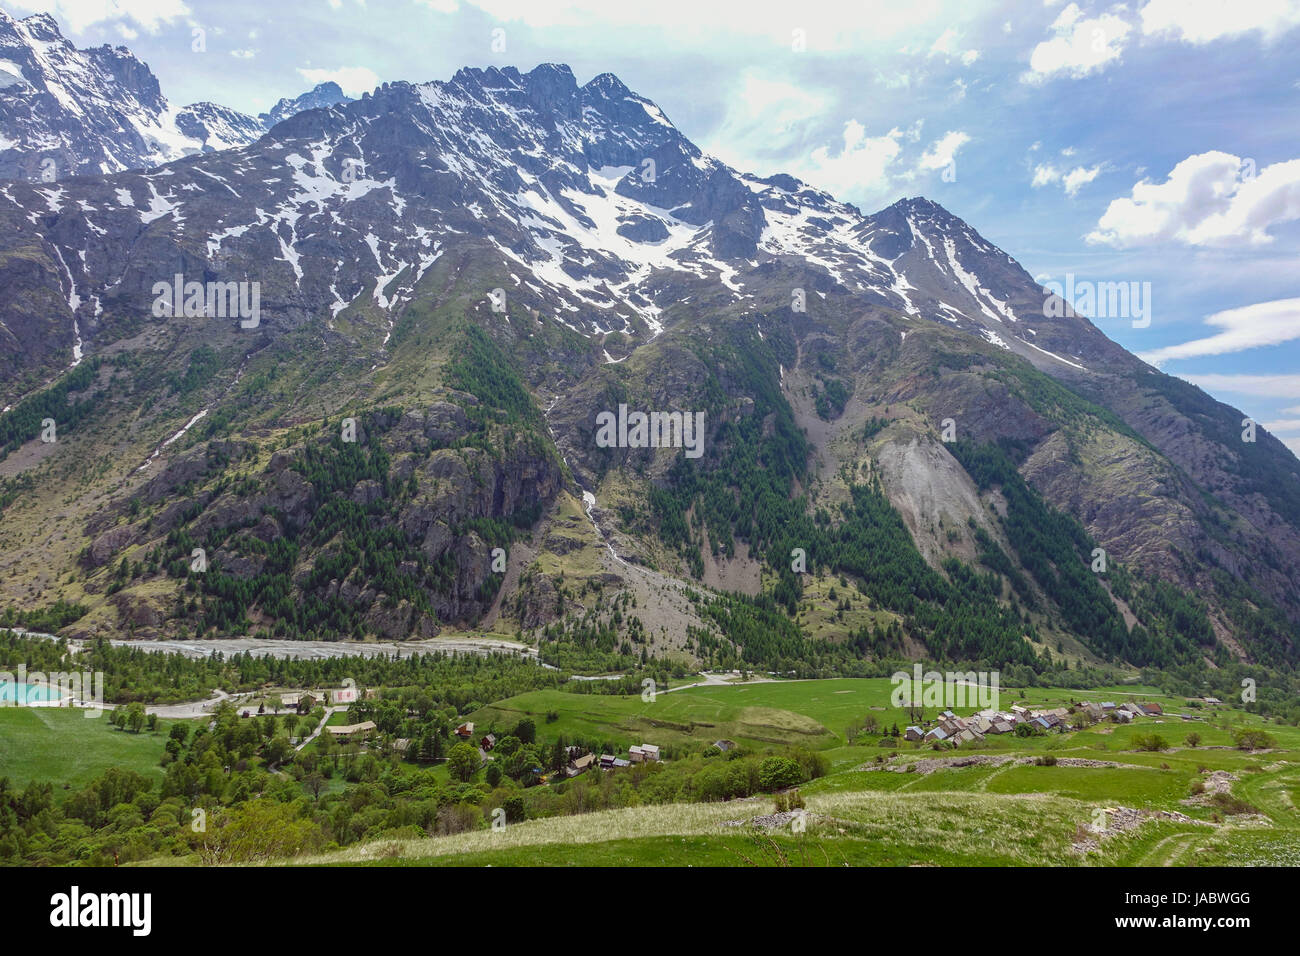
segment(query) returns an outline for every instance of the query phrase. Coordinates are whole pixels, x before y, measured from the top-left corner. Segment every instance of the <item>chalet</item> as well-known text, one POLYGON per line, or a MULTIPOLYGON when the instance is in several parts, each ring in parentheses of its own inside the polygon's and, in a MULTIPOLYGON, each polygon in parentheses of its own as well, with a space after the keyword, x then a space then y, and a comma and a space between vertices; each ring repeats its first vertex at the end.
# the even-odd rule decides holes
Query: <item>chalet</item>
POLYGON ((1103 711, 1112 711, 1116 709, 1116 703, 1109 701, 1103 701, 1100 705, 1103 711))
POLYGON ((968 727, 960 731, 952 737, 952 741, 959 745, 967 743, 979 741, 984 739, 984 735, 976 732, 968 727))
POLYGON ((494 747, 496 742, 496 738, 494 734, 489 734, 480 739, 480 746, 483 751, 490 752, 494 747))
POLYGON ((991 729, 993 722, 990 718, 980 715, 966 720, 966 728, 980 735, 987 734, 991 729))
POLYGON ((368 720, 357 724, 329 726, 326 729, 334 739, 346 742, 355 739, 364 739, 372 735, 378 726, 372 721, 368 720))
POLYGON ((908 726, 904 732, 904 738, 909 741, 920 741, 924 738, 925 733, 920 727, 914 726, 908 726))
POLYGON ((613 755, 604 754, 599 757, 599 765, 602 770, 610 770, 630 766, 630 761, 618 758, 613 755))
POLYGON ((733 741, 728 739, 721 739, 713 742, 713 746, 724 752, 728 752, 736 748, 737 744, 733 741))
POLYGON ((632 762, 651 762, 658 761, 660 757, 659 750, 660 749, 657 745, 643 744, 639 746, 632 746, 629 750, 629 757, 632 762))
POLYGON ((1111 713, 1111 717, 1118 722, 1125 723, 1131 722, 1133 718, 1133 713, 1123 708, 1118 708, 1111 713))
POLYGON ((570 760, 565 772, 567 777, 574 777, 589 770, 596 762, 597 758, 595 754, 589 753, 582 756, 570 760))
POLYGON ((467 740, 473 737, 474 727, 473 722, 467 722, 458 726, 455 730, 455 734, 459 737, 467 740))
POLYGON ((993 722, 990 732, 996 734, 1011 733, 1014 729, 1012 723, 1004 719, 998 719, 993 722))
POLYGON ((950 735, 940 727, 935 727, 926 732, 923 739, 924 741, 933 742, 942 742, 947 740, 950 735))
POLYGON ((307 715, 320 702, 320 698, 308 692, 297 692, 281 694, 281 706, 294 708, 298 715, 307 715))
POLYGON ((1160 704, 1152 703, 1145 703, 1138 705, 1145 716, 1163 716, 1163 709, 1160 704))
POLYGON ((1205 704, 1212 705, 1222 705, 1223 701, 1217 698, 1211 697, 1204 697, 1203 700, 1205 704))
POLYGON ((1051 730, 1053 725, 1048 720, 1046 717, 1037 717, 1028 722, 1033 726, 1046 732, 1051 730))

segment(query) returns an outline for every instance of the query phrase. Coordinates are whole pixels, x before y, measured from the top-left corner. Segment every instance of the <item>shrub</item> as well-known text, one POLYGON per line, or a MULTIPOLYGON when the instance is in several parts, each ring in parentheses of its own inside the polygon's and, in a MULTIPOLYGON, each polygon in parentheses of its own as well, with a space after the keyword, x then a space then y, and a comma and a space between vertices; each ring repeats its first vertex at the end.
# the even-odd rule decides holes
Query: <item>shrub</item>
POLYGON ((771 791, 796 785, 803 781, 803 773, 798 762, 788 757, 771 756, 764 759, 761 763, 759 769, 759 783, 762 790, 771 791))
POLYGON ((1228 815, 1238 815, 1258 812, 1254 806, 1226 791, 1221 791, 1213 795, 1209 801, 1210 805, 1228 815))
POLYGON ((1256 729, 1242 729, 1234 732, 1234 739, 1238 749, 1250 751, 1273 748, 1276 744, 1274 738, 1266 732, 1256 729))
POLYGON ((522 796, 518 795, 514 795, 507 798, 502 804, 502 808, 505 812, 505 818, 508 823, 516 823, 525 820, 525 804, 522 796))
POLYGON ((793 810, 804 809, 805 803, 802 797, 797 789, 782 793, 777 794, 775 798, 775 808, 776 812, 781 813, 788 812, 793 810))

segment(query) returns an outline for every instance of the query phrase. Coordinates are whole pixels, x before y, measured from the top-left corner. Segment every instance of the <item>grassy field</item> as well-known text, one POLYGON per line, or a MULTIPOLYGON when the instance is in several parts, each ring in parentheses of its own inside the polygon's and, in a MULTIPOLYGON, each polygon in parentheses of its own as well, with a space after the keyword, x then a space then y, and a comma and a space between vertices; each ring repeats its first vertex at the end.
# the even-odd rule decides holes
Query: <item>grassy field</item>
POLYGON ((844 728, 873 713, 884 727, 906 723, 905 714, 889 706, 890 681, 837 679, 686 688, 643 700, 548 691, 522 695, 476 711, 477 729, 507 729, 524 716, 535 719, 539 740, 576 735, 606 739, 621 747, 644 741, 691 750, 726 736, 761 752, 798 744, 822 751, 832 771, 800 788, 808 811, 801 832, 787 820, 769 828, 753 825, 774 809, 770 796, 722 803, 656 805, 548 818, 440 838, 370 843, 316 858, 308 862, 381 865, 720 865, 724 866, 929 865, 1197 866, 1202 865, 1300 865, 1300 729, 1274 724, 1232 708, 1190 708, 1186 699, 1161 696, 1150 687, 1115 687, 1086 692, 1061 689, 1003 689, 1000 708, 1022 700, 1035 708, 1084 700, 1142 700, 1162 703, 1167 715, 1126 725, 1102 724, 1082 732, 1031 738, 992 736, 980 747, 939 751, 905 742, 883 748, 876 733, 849 745, 844 728), (1193 785, 1215 770, 1231 773, 1230 794, 1249 805, 1238 815, 1189 800, 1193 785), (1234 750, 1231 729, 1244 726, 1264 728, 1278 743, 1269 753, 1234 750), (1136 749, 1134 736, 1153 733, 1163 736, 1170 748, 1155 753, 1136 749), (987 762, 972 766, 938 766, 973 755, 987 762), (1137 822, 1108 829, 1130 809, 1137 822), (1192 730, 1202 738, 1194 749, 1184 742, 1192 730), (1107 820, 1101 834, 1091 827, 1107 820))
MULTIPOLYGON (((686 687, 657 695, 654 700, 596 695, 577 695, 558 690, 530 692, 482 708, 469 717, 480 731, 509 729, 522 718, 531 717, 544 737, 600 737, 622 747, 641 742, 690 746, 725 738, 759 747, 797 745, 821 750, 846 744, 845 728, 872 713, 885 728, 909 723, 906 712, 889 706, 893 686, 888 679, 846 679, 777 681, 721 686, 686 687), (548 723, 548 713, 558 718, 548 723)), ((1083 691, 1031 688, 1024 695, 1013 689, 1002 689, 1000 705, 1003 709, 1018 701, 1035 708, 1065 705, 1072 701, 1141 700, 1159 703, 1168 711, 1188 711, 1183 698, 1165 697, 1149 688, 1134 686, 1083 691)), ((1227 733, 1204 727, 1204 721, 1183 722, 1172 716, 1166 720, 1180 741, 1193 725, 1209 743, 1230 743, 1227 733)), ((1133 732, 1149 730, 1150 720, 1116 730, 1124 742, 1133 732)), ((1289 728, 1294 744, 1300 748, 1300 729, 1289 728)), ((924 717, 934 718, 938 708, 928 708, 924 717)), ((1090 743, 1102 734, 1083 735, 1090 743)), ((1197 714, 1215 717, 1204 708, 1197 714)), ((958 708, 965 714, 978 708, 958 708)))
MULTIPOLYGON (((1232 708, 1191 710, 1185 701, 1132 687, 1083 692, 1044 689, 1004 690, 999 707, 1023 700, 1036 708, 1080 699, 1160 701, 1168 713, 1128 725, 1101 724, 1081 732, 1030 738, 991 736, 981 745, 948 751, 864 734, 850 744, 845 730, 870 714, 884 727, 907 724, 906 713, 890 707, 891 681, 835 679, 700 686, 659 694, 654 700, 541 691, 498 702, 471 715, 479 731, 506 731, 524 716, 534 719, 540 742, 578 735, 610 741, 617 748, 644 741, 693 752, 724 736, 760 753, 799 745, 820 751, 829 760, 829 773, 800 787, 807 817, 762 821, 775 810, 772 796, 713 803, 648 804, 573 816, 552 816, 440 838, 380 840, 289 863, 392 865, 717 865, 721 866, 946 865, 1178 866, 1300 865, 1300 728, 1277 725, 1232 708), (1189 797, 1217 771, 1230 773, 1226 795, 1240 802, 1234 812, 1189 797), (1266 729, 1278 746, 1257 754, 1234 749, 1232 729, 1245 726, 1266 729), (1161 734, 1169 747, 1155 752, 1137 749, 1135 736, 1161 734), (1193 729, 1202 738, 1194 748, 1184 741, 1193 729), (1128 822, 1109 830, 1112 818, 1128 822)), ((0 773, 18 787, 35 778, 78 787, 113 765, 156 776, 167 728, 135 735, 63 709, 0 708, 0 773)))
POLYGON ((133 770, 147 776, 161 778, 160 759, 162 755, 169 723, 160 720, 156 732, 143 731, 138 734, 118 730, 112 727, 106 715, 88 719, 80 709, 8 707, 0 709, 0 777, 8 777, 13 785, 21 787, 31 780, 56 781, 76 788, 85 785, 111 767, 133 770))

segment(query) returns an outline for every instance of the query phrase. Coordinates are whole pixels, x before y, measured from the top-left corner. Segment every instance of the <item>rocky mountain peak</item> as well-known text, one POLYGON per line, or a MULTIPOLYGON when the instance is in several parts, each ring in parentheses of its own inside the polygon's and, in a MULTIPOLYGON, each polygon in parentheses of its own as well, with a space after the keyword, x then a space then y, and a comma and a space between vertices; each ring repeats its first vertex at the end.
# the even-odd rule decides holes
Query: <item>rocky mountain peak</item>
POLYGON ((258 118, 263 129, 270 129, 278 123, 300 112, 310 109, 321 108, 351 102, 336 82, 327 81, 317 85, 311 90, 295 98, 281 98, 269 112, 259 114, 258 118))
MULTIPOLYGON (((42 12, 30 15, 19 21, 27 35, 33 39, 48 42, 65 42, 57 22, 53 16, 47 13, 42 12)), ((0 11, 0 15, 12 22, 12 18, 0 11)))
POLYGON ((80 50, 60 32, 57 21, 46 13, 17 20, 0 9, 0 149, 0 179, 57 180, 72 175, 97 174, 152 167, 190 154, 245 146, 260 137, 271 125, 300 111, 347 101, 337 83, 324 83, 298 98, 282 99, 270 113, 256 118, 215 103, 196 103, 178 110, 170 105, 151 69, 127 47, 107 45, 80 50))

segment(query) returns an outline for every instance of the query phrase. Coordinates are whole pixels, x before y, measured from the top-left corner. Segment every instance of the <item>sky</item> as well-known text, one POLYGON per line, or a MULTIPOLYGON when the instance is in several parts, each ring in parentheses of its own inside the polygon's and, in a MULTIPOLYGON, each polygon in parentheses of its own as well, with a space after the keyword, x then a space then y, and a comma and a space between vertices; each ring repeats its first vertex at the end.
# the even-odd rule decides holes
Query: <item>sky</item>
POLYGON ((1039 281, 1077 290, 1134 282, 1143 308, 1093 317, 1104 333, 1138 355, 1240 409, 1300 452, 1300 0, 1135 0, 1117 4, 1034 0, 1012 3, 936 0, 830 2, 657 0, 650 2, 509 0, 0 0, 11 15, 51 12, 77 46, 126 45, 150 65, 173 104, 210 100, 255 114, 328 78, 354 97, 384 81, 446 79, 463 66, 570 64, 581 83, 606 70, 657 104, 692 142, 744 172, 793 174, 871 213, 905 196, 924 196, 941 204, 1014 257, 1039 281))

